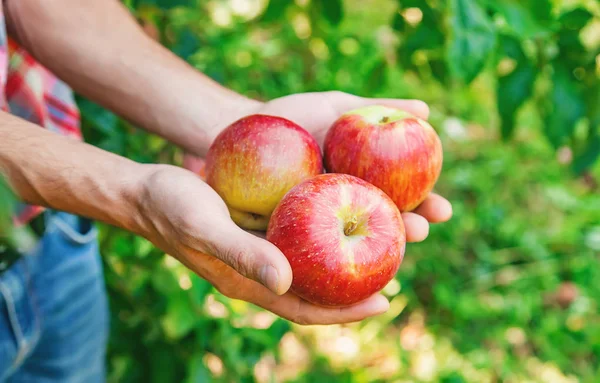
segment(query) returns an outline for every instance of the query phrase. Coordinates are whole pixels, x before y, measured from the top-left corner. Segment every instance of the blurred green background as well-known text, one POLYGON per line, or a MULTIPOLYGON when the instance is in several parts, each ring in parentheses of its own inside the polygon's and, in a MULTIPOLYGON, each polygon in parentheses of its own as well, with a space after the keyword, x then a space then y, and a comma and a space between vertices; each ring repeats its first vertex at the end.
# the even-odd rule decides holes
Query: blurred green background
MULTIPOLYGON (((431 121, 444 142, 445 162, 437 190, 453 202, 455 215, 451 222, 433 226, 426 242, 408 245, 405 259, 396 279, 385 288, 392 309, 381 317, 346 326, 301 327, 293 325, 243 302, 229 300, 144 240, 102 225, 101 242, 112 309, 112 334, 109 356, 110 382, 593 382, 600 382, 600 166, 597 160, 600 149, 600 2, 592 0, 400 0, 124 0, 148 33, 197 68, 224 85, 262 100, 299 92, 336 89, 364 96, 419 98, 431 104, 431 121)), ((159 139, 148 135, 88 101, 80 98, 86 141, 141 162, 181 162, 181 152, 159 139)))

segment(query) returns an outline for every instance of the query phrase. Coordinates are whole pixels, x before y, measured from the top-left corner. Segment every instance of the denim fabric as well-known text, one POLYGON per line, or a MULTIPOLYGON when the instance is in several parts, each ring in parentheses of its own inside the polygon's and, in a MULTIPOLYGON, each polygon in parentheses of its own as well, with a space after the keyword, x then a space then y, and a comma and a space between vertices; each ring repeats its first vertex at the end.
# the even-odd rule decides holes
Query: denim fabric
POLYGON ((59 212, 46 212, 47 228, 37 247, 0 276, 0 382, 105 382, 104 366, 108 329, 108 308, 97 241, 97 231, 89 220, 59 212))

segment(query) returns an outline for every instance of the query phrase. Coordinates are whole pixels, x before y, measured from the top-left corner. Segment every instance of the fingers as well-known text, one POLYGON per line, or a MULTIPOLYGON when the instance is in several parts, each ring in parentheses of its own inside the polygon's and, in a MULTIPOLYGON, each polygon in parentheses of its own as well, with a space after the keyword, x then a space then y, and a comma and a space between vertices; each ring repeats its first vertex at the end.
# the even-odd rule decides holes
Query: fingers
POLYGON ((232 222, 227 224, 214 225, 207 238, 209 252, 244 276, 260 283, 278 295, 284 294, 290 287, 292 279, 292 270, 286 258, 276 246, 265 240, 242 230, 232 222))
POLYGON ((338 324, 356 322, 374 316, 379 315, 387 311, 390 306, 388 301, 383 295, 377 294, 363 301, 351 306, 338 308, 323 307, 312 304, 300 298, 292 293, 288 293, 282 296, 274 296, 270 294, 259 294, 254 296, 254 303, 261 307, 293 322, 303 325, 317 325, 338 324))
POLYGON ((428 221, 432 223, 439 223, 448 221, 452 216, 452 206, 449 201, 439 195, 432 193, 428 197, 421 205, 414 210, 414 214, 415 213, 423 217, 428 221))
POLYGON ((393 107, 404 110, 416 116, 426 120, 428 119, 430 111, 428 106, 425 102, 418 100, 390 99, 363 99, 365 105, 381 105, 391 107, 393 107))
POLYGON ((404 110, 415 115, 423 119, 428 119, 429 115, 429 107, 425 102, 418 100, 395 99, 389 98, 366 98, 336 91, 326 92, 325 94, 331 104, 340 115, 354 109, 370 105, 380 105, 392 107, 404 110))
POLYGON ((384 313, 389 309, 389 302, 385 297, 379 294, 373 296, 364 301, 351 306, 340 308, 331 308, 314 305, 302 299, 290 292, 280 296, 269 290, 259 283, 241 276, 230 267, 213 256, 202 253, 196 253, 194 257, 184 258, 185 263, 192 269, 199 271, 199 275, 206 279, 225 295, 233 299, 238 299, 246 301, 268 310, 281 317, 300 324, 309 325, 351 323, 384 313))
POLYGON ((452 207, 449 201, 439 195, 432 193, 428 197, 414 212, 403 213, 402 215, 405 226, 407 242, 421 242, 427 238, 429 231, 429 223, 438 223, 448 221, 452 215, 452 207))
POLYGON ((402 216, 404 222, 406 233, 406 238, 407 242, 420 242, 426 239, 429 233, 429 223, 425 218, 420 215, 413 213, 407 212, 409 213, 403 213, 402 216))

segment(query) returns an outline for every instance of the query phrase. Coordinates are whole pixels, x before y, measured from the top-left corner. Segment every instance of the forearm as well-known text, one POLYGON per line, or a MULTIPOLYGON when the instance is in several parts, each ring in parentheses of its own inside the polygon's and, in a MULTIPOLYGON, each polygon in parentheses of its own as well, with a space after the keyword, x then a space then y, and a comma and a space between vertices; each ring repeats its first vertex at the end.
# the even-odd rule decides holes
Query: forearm
POLYGON ((117 0, 8 0, 8 29, 32 55, 81 94, 116 112, 137 125, 157 134, 196 154, 204 154, 226 116, 240 114, 239 110, 250 109, 254 102, 222 87, 196 70, 148 37, 144 33, 127 11, 117 0))
POLYGON ((151 170, 151 166, 142 165, 83 143, 63 137, 0 111, 0 175, 5 177, 16 194, 25 202, 69 212, 98 220, 139 233, 142 227, 142 223, 139 218, 139 188, 145 175, 151 170))

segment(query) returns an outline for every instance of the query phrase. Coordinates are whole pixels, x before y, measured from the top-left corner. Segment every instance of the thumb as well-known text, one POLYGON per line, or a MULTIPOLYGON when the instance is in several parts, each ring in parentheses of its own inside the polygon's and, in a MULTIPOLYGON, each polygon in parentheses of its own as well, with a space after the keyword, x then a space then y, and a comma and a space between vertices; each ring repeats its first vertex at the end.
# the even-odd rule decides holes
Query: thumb
POLYGON ((278 295, 284 294, 290 287, 292 280, 292 271, 288 261, 281 251, 274 245, 266 240, 244 231, 231 221, 224 224, 225 227, 215 227, 209 238, 208 243, 212 254, 244 276, 260 283, 278 295))
POLYGON ((424 102, 419 100, 409 99, 401 99, 379 98, 362 98, 362 106, 377 105, 382 105, 399 109, 404 110, 416 116, 425 120, 429 118, 430 111, 428 105, 424 102))
POLYGON ((367 98, 344 93, 334 92, 334 97, 330 98, 330 100, 335 109, 341 114, 345 113, 353 109, 373 105, 381 105, 401 109, 413 114, 418 117, 427 120, 430 112, 429 107, 426 103, 420 100, 410 99, 380 98, 367 98))

